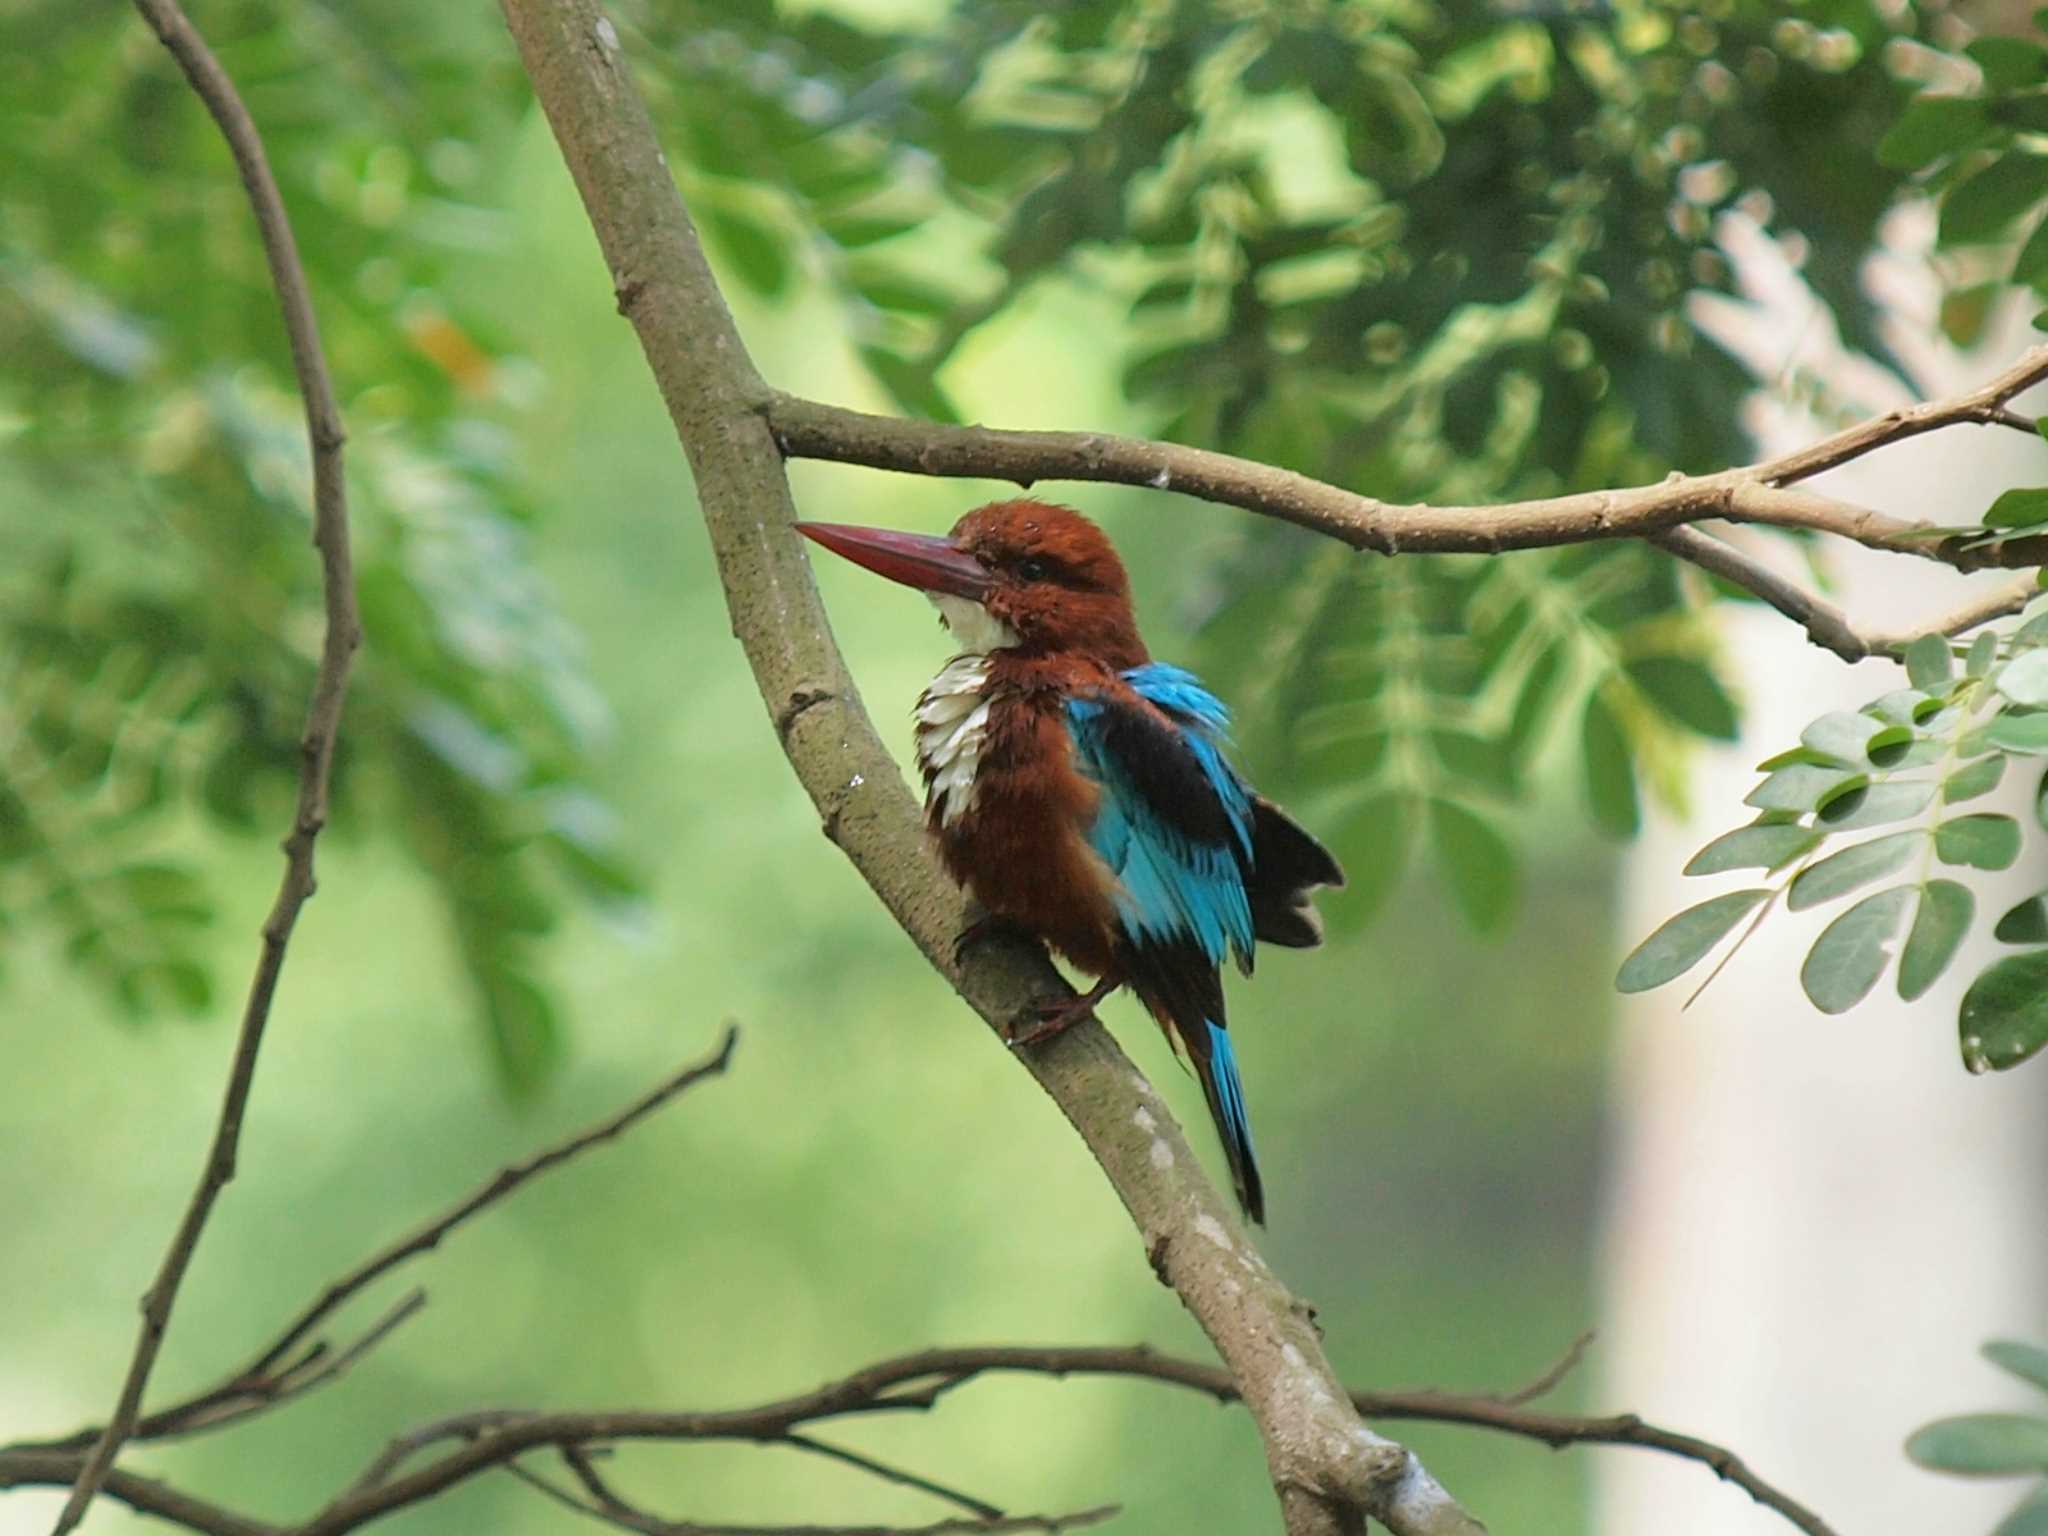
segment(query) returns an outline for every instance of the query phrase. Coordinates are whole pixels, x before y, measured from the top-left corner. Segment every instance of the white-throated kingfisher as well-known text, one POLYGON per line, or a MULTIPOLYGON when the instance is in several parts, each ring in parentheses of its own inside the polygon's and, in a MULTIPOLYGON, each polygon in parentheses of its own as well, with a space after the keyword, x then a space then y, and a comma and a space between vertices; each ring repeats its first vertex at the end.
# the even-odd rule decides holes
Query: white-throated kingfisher
POLYGON ((1265 1201, 1226 1020, 1220 969, 1227 955, 1249 975, 1256 941, 1312 947, 1323 935, 1309 892, 1344 883, 1339 865, 1316 840, 1248 786, 1225 758, 1227 710, 1190 672, 1151 660, 1136 628, 1124 565, 1098 527, 1070 508, 1017 499, 972 510, 943 538, 832 524, 798 523, 804 535, 875 573, 926 592, 962 649, 926 688, 916 707, 916 757, 927 787, 926 820, 947 867, 989 915, 1043 941, 1099 983, 1086 994, 1040 1010, 1040 1025, 1012 1042, 1026 1045, 1076 1022, 1119 985, 1134 990, 1199 1077, 1246 1215, 1263 1222, 1265 1201))

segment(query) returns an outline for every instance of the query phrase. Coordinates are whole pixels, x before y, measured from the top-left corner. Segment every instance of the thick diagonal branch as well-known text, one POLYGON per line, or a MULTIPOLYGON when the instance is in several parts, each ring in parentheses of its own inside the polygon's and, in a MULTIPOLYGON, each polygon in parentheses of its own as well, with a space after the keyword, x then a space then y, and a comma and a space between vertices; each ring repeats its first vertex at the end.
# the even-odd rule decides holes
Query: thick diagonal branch
POLYGON ((231 81, 174 0, 137 0, 137 7, 179 65, 217 123, 232 152, 253 211, 280 306, 306 416, 313 472, 313 538, 321 564, 326 627, 300 748, 302 772, 293 821, 284 843, 285 869, 274 904, 262 928, 260 953, 244 1009, 220 1113, 202 1174, 143 1301, 141 1330, 114 1411, 82 1469, 52 1533, 60 1536, 76 1527, 134 1425, 186 1270, 220 1193, 234 1176, 240 1135, 257 1059, 298 912, 315 891, 314 843, 326 821, 330 770, 353 654, 360 643, 341 456, 345 432, 329 378, 307 284, 285 210, 256 128, 231 81))
MULTIPOLYGON (((690 461, 733 622, 788 758, 833 837, 920 948, 992 1027, 1003 1028, 1033 1002, 1064 988, 1042 953, 986 945, 960 965, 951 956, 962 900, 925 845, 918 808, 868 717, 834 642, 797 535, 781 451, 769 427, 770 392, 754 368, 710 271, 636 90, 614 26, 594 0, 501 0, 513 35, 596 232, 622 309, 634 326, 690 461)), ((1076 1126, 1124 1201, 1159 1272, 1188 1306, 1240 1382, 1263 1437, 1271 1475, 1292 1536, 1352 1536, 1369 1515, 1406 1536, 1479 1530, 1407 1450, 1369 1431, 1345 1397, 1305 1312, 1273 1275, 1208 1180, 1151 1088, 1100 1027, 1089 1023, 1023 1060, 1076 1126)))

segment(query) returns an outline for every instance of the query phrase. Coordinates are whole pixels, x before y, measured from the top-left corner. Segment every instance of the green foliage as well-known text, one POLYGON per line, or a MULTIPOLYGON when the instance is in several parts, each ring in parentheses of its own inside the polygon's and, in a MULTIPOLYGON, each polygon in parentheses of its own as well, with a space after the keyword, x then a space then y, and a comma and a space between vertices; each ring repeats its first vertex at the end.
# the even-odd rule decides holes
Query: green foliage
MULTIPOLYGON (((32 4, 0 19, 0 226, 0 532, 11 557, 0 595, 0 929, 52 928, 68 956, 132 1017, 205 1009, 222 989, 199 942, 215 879, 194 827, 280 836, 288 822, 321 615, 304 430, 254 227, 217 130, 128 6, 32 4)), ((352 434, 348 462, 365 638, 335 771, 336 834, 401 833, 448 910, 499 1071, 514 1088, 530 1087, 553 1054, 555 1028, 536 943, 570 895, 620 901, 636 889, 583 778, 605 712, 581 673, 577 645, 528 562, 516 433, 532 389, 443 279, 495 235, 481 185, 489 160, 507 146, 524 98, 500 31, 489 16, 371 4, 336 12, 257 4, 217 20, 212 40, 262 126, 294 220, 352 434)))
MULTIPOLYGON (((1978 911, 1969 876, 2012 868, 2022 852, 2022 823, 2006 813, 1954 810, 1996 788, 2014 760, 2048 757, 2048 607, 2038 598, 2027 619, 2011 636, 1981 635, 1963 653, 1938 635, 1916 641, 1903 657, 1909 687, 1885 693, 1858 712, 1830 712, 1806 727, 1800 745, 1767 761, 1747 803, 1761 812, 1756 820, 1709 843, 1686 868, 1689 876, 1762 868, 1774 883, 1711 899, 1666 922, 1630 955, 1617 978, 1624 991, 1642 990, 1674 979, 1704 960, 1748 912, 1782 903, 1795 912, 1831 905, 1881 882, 1898 882, 1857 899, 1820 934, 1801 969, 1801 983, 1816 1008, 1843 1012, 1867 996, 1897 955, 1898 994, 1909 1002, 1923 995, 1951 964, 1978 911), (1914 825, 1851 841, 1844 835, 1903 823, 1914 825)), ((1963 1063, 1973 1072, 2014 1067, 2048 1042, 2048 903, 2037 895, 2011 908, 1995 922, 1993 937, 2024 951, 1997 961, 1976 977, 1960 1005, 1959 1032, 1963 1063)))
MULTIPOLYGON (((1958 267, 1972 275, 1944 307, 1944 327, 1958 344, 1968 345, 1980 335, 1993 298, 2009 284, 2031 289, 2037 299, 2048 299, 2048 156, 2043 156, 2038 136, 2048 125, 2048 49, 2027 36, 1976 38, 1965 49, 1980 77, 1970 94, 1955 93, 1950 73, 1912 100, 1878 149, 1886 164, 1920 175, 1922 187, 1939 202, 1939 247, 1954 252, 1992 246, 1993 276, 1987 276, 1983 252, 1958 267)), ((2033 524, 2048 512, 2030 512, 2023 521, 2033 524)), ((2011 495, 2037 498, 2043 493, 2027 490, 2011 495)), ((1995 507, 1992 525, 2002 522, 1995 507)))
MULTIPOLYGON (((1912 1460, 1931 1470, 1968 1477, 2048 1475, 2048 1416, 2011 1412, 1984 1412, 1942 1418, 1921 1427, 1910 1436, 1905 1447, 1912 1460)), ((1993 1341, 1983 1346, 1985 1358, 2033 1386, 2048 1391, 2048 1350, 2018 1341, 1993 1341)), ((2048 1531, 2048 1485, 2036 1488, 1993 1531, 1991 1536, 2044 1536, 2048 1531)))

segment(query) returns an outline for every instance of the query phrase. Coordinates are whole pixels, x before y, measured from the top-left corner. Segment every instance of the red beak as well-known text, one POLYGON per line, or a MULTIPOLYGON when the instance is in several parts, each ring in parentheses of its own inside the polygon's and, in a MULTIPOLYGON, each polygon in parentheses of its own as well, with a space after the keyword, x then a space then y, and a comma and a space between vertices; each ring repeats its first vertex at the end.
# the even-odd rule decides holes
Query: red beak
POLYGON ((798 532, 847 559, 886 578, 924 591, 953 595, 980 601, 986 598, 993 584, 989 573, 979 560, 947 539, 858 526, 807 522, 796 522, 798 532))

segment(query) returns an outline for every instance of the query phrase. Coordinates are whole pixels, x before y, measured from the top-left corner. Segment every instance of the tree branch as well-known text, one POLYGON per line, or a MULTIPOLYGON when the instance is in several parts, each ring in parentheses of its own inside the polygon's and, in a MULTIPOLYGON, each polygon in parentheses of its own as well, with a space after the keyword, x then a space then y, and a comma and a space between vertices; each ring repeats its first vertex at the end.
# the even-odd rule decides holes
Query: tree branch
POLYGON ((278 894, 262 929, 260 954, 245 1006, 218 1121, 201 1177, 144 1298, 140 1333, 112 1416, 83 1465, 52 1533, 61 1536, 77 1527, 134 1425, 180 1286, 218 1196, 234 1176, 238 1146, 258 1054, 297 914, 315 891, 314 844, 326 820, 330 771, 353 652, 360 643, 341 456, 345 433, 325 362, 307 283, 284 206, 253 121, 225 72, 174 0, 136 0, 138 9, 180 66, 229 145, 251 205, 280 307, 306 416, 313 476, 313 537, 322 569, 325 633, 300 747, 301 777, 293 824, 283 844, 286 864, 278 894))
MULTIPOLYGON (((1047 480, 1107 482, 1175 491, 1292 523, 1361 549, 1384 553, 1486 553, 1626 537, 1647 537, 1685 558, 1733 565, 1741 557, 1705 548, 1694 539, 1658 537, 1709 518, 1823 532, 1884 551, 1926 557, 1965 571, 1995 566, 2034 567, 2048 560, 2048 539, 2026 535, 1986 545, 1796 488, 1796 483, 1908 438, 1955 425, 1990 424, 2033 432, 2033 423, 2006 405, 2015 395, 2048 377, 2048 347, 2036 347, 1981 389, 1953 399, 1885 413, 1779 459, 1705 475, 1674 475, 1655 485, 1486 506, 1444 507, 1394 505, 1273 466, 1178 444, 1087 432, 1022 432, 876 416, 775 392, 765 407, 770 427, 786 455, 934 476, 994 478, 1029 486, 1047 480)), ((1873 652, 1836 609, 1743 562, 1741 575, 1718 569, 1800 622, 1817 642, 1853 661, 1873 652)))
MULTIPOLYGON (((518 1470, 518 1459, 548 1449, 559 1451, 593 1498, 585 1513, 628 1511, 654 1523, 629 1529, 707 1533, 713 1528, 654 1521, 619 1497, 591 1466, 590 1452, 622 1442, 736 1440, 814 1451, 824 1446, 803 1431, 807 1426, 852 1416, 928 1410, 949 1392, 986 1374, 1014 1373, 1063 1379, 1083 1375, 1140 1379, 1185 1388, 1229 1405, 1245 1398, 1226 1370, 1137 1347, 992 1347, 933 1348, 882 1361, 805 1393, 741 1409, 698 1413, 645 1410, 563 1413, 503 1409, 481 1410, 421 1426, 393 1439, 344 1493, 307 1522, 286 1527, 265 1527, 140 1479, 108 1490, 152 1514, 181 1508, 163 1517, 220 1536, 341 1536, 388 1515, 433 1499, 459 1483, 492 1470, 518 1470), (436 1445, 453 1439, 464 1443, 402 1478, 400 1467, 436 1445)), ((1575 1416, 1532 1410, 1527 1401, 1553 1389, 1582 1355, 1583 1338, 1529 1387, 1504 1395, 1469 1395, 1437 1391, 1348 1391, 1344 1396, 1367 1417, 1465 1425, 1533 1439, 1554 1448, 1590 1443, 1641 1448, 1700 1462, 1810 1536, 1835 1536, 1821 1517, 1763 1479, 1726 1447, 1645 1422, 1635 1415, 1575 1416)), ((70 1480, 78 1454, 23 1447, 0 1450, 0 1488, 70 1480)), ((833 1447, 832 1453, 877 1476, 975 1507, 955 1491, 833 1447)), ((964 1531, 991 1529, 983 1523, 955 1522, 964 1531)))
MULTIPOLYGON (((502 1168, 452 1205, 334 1279, 259 1353, 217 1385, 141 1418, 132 1428, 129 1439, 158 1440, 218 1429, 274 1408, 338 1377, 426 1304, 424 1291, 413 1290, 352 1344, 336 1353, 323 1342, 312 1344, 287 1364, 287 1358, 352 1297, 403 1263, 433 1249, 456 1228, 509 1196, 526 1182, 620 1136, 704 1079, 726 1072, 736 1047, 738 1027, 728 1024, 719 1044, 707 1055, 688 1064, 620 1110, 561 1141, 502 1168)), ((5 1449, 76 1450, 93 1444, 105 1431, 90 1427, 59 1438, 21 1443, 5 1449)))
MULTIPOLYGON (((621 52, 616 28, 593 0, 501 0, 514 39, 600 241, 622 311, 634 325, 690 462, 733 623, 788 758, 834 839, 929 959, 998 1033, 1039 999, 1070 993, 1037 947, 981 945, 961 964, 951 954, 963 900, 926 845, 919 809, 875 731, 836 647, 797 535, 781 453, 768 425, 773 397, 754 367, 713 278, 621 52)), ((1146 1081, 1098 1025, 1089 1023, 1020 1058, 1081 1133, 1131 1214, 1157 1272, 1175 1289, 1245 1388, 1291 1536, 1355 1536, 1369 1514, 1402 1536, 1443 1536, 1480 1530, 1406 1449, 1371 1432, 1350 1408, 1307 1315, 1252 1246, 1146 1081)))

